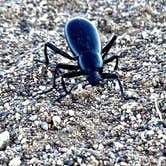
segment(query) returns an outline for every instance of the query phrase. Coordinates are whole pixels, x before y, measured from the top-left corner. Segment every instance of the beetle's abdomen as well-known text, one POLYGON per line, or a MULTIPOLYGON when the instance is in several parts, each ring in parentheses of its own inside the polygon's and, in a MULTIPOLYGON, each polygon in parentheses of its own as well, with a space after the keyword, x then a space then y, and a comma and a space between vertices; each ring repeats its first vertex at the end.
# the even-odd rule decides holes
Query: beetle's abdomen
POLYGON ((95 26, 89 21, 83 18, 74 18, 67 23, 65 27, 65 33, 68 44, 71 50, 74 54, 75 56, 84 55, 84 52, 93 52, 99 54, 101 53, 101 44, 100 40, 99 35, 95 26))

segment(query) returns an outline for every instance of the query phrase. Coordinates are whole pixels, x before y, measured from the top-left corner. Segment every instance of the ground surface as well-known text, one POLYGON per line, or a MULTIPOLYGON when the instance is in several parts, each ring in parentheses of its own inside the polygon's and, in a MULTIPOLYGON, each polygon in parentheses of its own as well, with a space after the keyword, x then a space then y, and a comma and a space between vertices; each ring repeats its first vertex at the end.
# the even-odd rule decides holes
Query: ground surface
MULTIPOLYGON (((32 0, 13 1, 0 0, 0 132, 4 145, 0 147, 0 165, 93 165, 125 165, 137 166, 146 165, 150 166, 162 165, 166 165, 166 143, 165 117, 166 103, 166 22, 166 2, 163 0, 141 0, 129 1, 119 0, 115 1, 111 0, 96 1, 56 0, 30 1, 32 0), (58 91, 55 90, 45 95, 41 95, 33 97, 36 93, 51 87, 51 81, 52 75, 43 64, 34 62, 34 59, 44 59, 43 51, 44 43, 48 41, 71 54, 67 46, 64 35, 64 28, 65 22, 75 16, 81 16, 90 19, 99 30, 103 46, 110 39, 113 34, 117 34, 118 38, 108 56, 115 55, 120 56, 119 68, 116 73, 118 73, 127 94, 137 97, 139 100, 133 100, 125 101, 121 99, 118 85, 107 81, 99 87, 87 87, 83 90, 81 85, 74 89, 71 95, 66 97, 59 103, 55 101, 58 96, 61 89, 59 79, 57 82, 58 91), (4 136, 4 130, 10 137, 4 136)), ((67 60, 55 55, 51 52, 55 61, 69 63, 67 60)), ((68 81, 68 87, 72 86, 76 80, 72 79, 68 81)), ((105 70, 112 72, 113 68, 113 62, 105 70)))

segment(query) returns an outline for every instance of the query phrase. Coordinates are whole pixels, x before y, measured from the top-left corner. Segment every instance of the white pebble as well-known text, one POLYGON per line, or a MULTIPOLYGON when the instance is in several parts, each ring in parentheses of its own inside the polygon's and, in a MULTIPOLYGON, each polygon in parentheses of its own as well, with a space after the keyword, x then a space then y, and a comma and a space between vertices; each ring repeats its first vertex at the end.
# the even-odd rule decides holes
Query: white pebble
POLYGON ((137 119, 141 119, 141 114, 138 114, 136 115, 137 119))
POLYGON ((145 39, 149 36, 147 32, 145 31, 142 32, 142 37, 145 39))
POLYGON ((34 164, 34 165, 39 162, 37 158, 33 157, 35 158, 32 158, 29 162, 30 164, 34 164))
POLYGON ((82 90, 83 88, 82 84, 78 84, 77 89, 82 90))
POLYGON ((1 150, 6 147, 10 140, 10 136, 8 131, 5 131, 1 133, 0 136, 0 150, 1 150))
POLYGON ((53 116, 52 120, 55 127, 56 127, 61 123, 61 119, 60 116, 53 116))
POLYGON ((90 157, 90 161, 92 162, 89 162, 93 165, 98 165, 98 160, 94 157, 96 156, 91 155, 90 157))
POLYGON ((120 88, 118 82, 116 80, 115 85, 115 89, 117 92, 120 88))
POLYGON ((19 120, 21 116, 20 114, 16 112, 15 116, 16 120, 19 120))
POLYGON ((56 164, 59 165, 63 165, 63 162, 59 159, 58 159, 56 164))
POLYGON ((130 35, 125 35, 124 37, 127 41, 131 41, 130 35))
POLYGON ((39 86, 40 91, 41 90, 45 90, 46 88, 47 87, 40 85, 42 86, 39 86))
POLYGON ((98 147, 98 144, 94 144, 93 147, 95 149, 99 148, 98 147))
POLYGON ((74 84, 75 83, 75 79, 71 79, 71 83, 74 84))
POLYGON ((45 147, 46 151, 47 150, 51 149, 51 147, 48 143, 45 147))
POLYGON ((40 126, 40 121, 36 120, 35 119, 34 124, 37 128, 38 127, 40 126))
POLYGON ((155 51, 152 49, 148 51, 148 54, 151 55, 155 55, 155 51))
POLYGON ((103 150, 104 148, 103 144, 100 143, 98 146, 98 150, 103 150))
POLYGON ((30 101, 28 100, 24 100, 26 101, 22 102, 22 105, 26 106, 30 104, 30 101))
POLYGON ((158 69, 156 68, 151 68, 151 72, 157 73, 158 71, 158 69))
POLYGON ((23 138, 22 137, 21 144, 25 144, 27 142, 27 138, 23 138))
POLYGON ((10 107, 9 103, 5 103, 4 106, 5 108, 9 110, 10 108, 10 107))
POLYGON ((136 121, 136 118, 133 116, 130 117, 131 121, 136 121))
POLYGON ((76 113, 72 110, 69 110, 68 113, 69 116, 74 116, 75 114, 76 113))
POLYGON ((35 121, 37 119, 37 115, 33 115, 29 118, 31 121, 35 121))
POLYGON ((142 76, 140 75, 142 74, 137 74, 133 76, 133 80, 136 81, 140 80, 142 76))
POLYGON ((53 75, 51 71, 48 70, 47 73, 48 78, 52 78, 52 74, 53 75))
POLYGON ((9 162, 9 166, 20 166, 21 164, 21 162, 20 157, 16 157, 14 158, 9 162))
POLYGON ((124 147, 123 144, 122 144, 119 142, 114 142, 115 147, 118 148, 123 148, 124 147))
POLYGON ((154 131, 152 130, 148 130, 147 133, 147 135, 151 136, 154 135, 154 131))
POLYGON ((145 136, 145 131, 144 131, 140 133, 140 136, 143 141, 146 141, 145 136))

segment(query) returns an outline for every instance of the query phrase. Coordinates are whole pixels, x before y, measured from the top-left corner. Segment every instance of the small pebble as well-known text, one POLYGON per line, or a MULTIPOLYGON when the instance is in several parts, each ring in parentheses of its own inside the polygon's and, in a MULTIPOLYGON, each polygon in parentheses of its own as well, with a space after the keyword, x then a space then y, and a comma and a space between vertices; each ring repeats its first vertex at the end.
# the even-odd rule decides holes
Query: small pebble
POLYGON ((70 165, 68 166, 74 165, 74 161, 71 159, 72 160, 67 159, 63 161, 65 162, 62 164, 66 165, 70 165))
POLYGON ((22 146, 21 145, 17 145, 19 146, 15 146, 17 147, 15 148, 17 152, 21 152, 22 150, 22 146))
POLYGON ((142 32, 142 36, 145 40, 148 36, 148 33, 145 31, 142 32))
POLYGON ((124 145, 119 142, 114 142, 115 147, 119 149, 120 149, 124 147, 124 145))
POLYGON ((8 144, 10 140, 10 135, 8 131, 5 131, 1 133, 0 136, 0 150, 3 150, 8 144))
POLYGON ((95 157, 96 156, 91 155, 90 158, 90 162, 93 166, 97 166, 99 162, 98 161, 95 157))
POLYGON ((23 138, 22 137, 21 144, 25 144, 27 142, 27 138, 23 138))
POLYGON ((10 108, 10 104, 9 103, 5 103, 4 106, 8 111, 10 108))
POLYGON ((141 74, 136 74, 133 76, 133 80, 136 81, 140 80, 142 78, 141 74))
POLYGON ((21 166, 21 161, 20 157, 16 157, 14 158, 9 162, 9 166, 21 166))
POLYGON ((47 88, 44 86, 39 86, 40 91, 41 90, 45 90, 47 88))
POLYGON ((61 122, 61 117, 59 116, 53 116, 52 120, 53 122, 53 124, 56 128, 61 122))
POLYGON ((51 147, 48 143, 45 147, 46 151, 50 150, 51 148, 51 147))
POLYGON ((69 110, 68 113, 69 116, 74 116, 75 114, 76 113, 72 110, 69 110))
POLYGON ((37 115, 33 115, 29 118, 31 121, 35 121, 37 119, 37 115))
POLYGON ((154 135, 154 131, 153 130, 149 130, 145 133, 150 136, 154 135))
POLYGON ((18 113, 16 112, 15 116, 16 120, 19 120, 21 117, 20 113, 18 113))
POLYGON ((136 115, 137 119, 141 119, 141 114, 138 114, 136 115))
POLYGON ((52 78, 53 75, 51 71, 48 70, 47 73, 48 78, 52 78))
POLYGON ((34 164, 39 163, 38 159, 34 157, 28 162, 33 165, 33 164, 36 165, 34 164))
POLYGON ((59 158, 56 162, 57 165, 59 166, 63 165, 63 163, 59 158))
POLYGON ((38 127, 40 126, 40 121, 36 120, 35 119, 34 124, 37 128, 38 127))
POLYGON ((148 51, 148 54, 151 55, 155 55, 155 53, 154 49, 152 49, 148 51))
POLYGON ((98 146, 98 150, 103 150, 104 148, 103 144, 100 143, 98 146))
POLYGON ((43 130, 48 130, 48 123, 44 122, 41 122, 40 125, 43 130))
POLYGON ((26 100, 22 102, 22 105, 26 106, 30 104, 30 100, 26 100))

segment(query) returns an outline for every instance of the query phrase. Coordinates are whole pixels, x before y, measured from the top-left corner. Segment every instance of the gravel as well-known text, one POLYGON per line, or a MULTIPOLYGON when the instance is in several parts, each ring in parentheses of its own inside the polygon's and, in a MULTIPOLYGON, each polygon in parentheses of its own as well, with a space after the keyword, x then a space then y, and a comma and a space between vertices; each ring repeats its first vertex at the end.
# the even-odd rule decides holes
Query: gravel
MULTIPOLYGON (((68 1, 58 0, 27 1, 15 0, 8 1, 0 0, 0 37, 0 165, 5 166, 42 165, 90 165, 95 166, 99 165, 132 166, 150 165, 153 166, 166 166, 166 124, 165 120, 166 100, 166 9, 166 2, 162 0, 143 0, 129 1, 119 0, 115 1, 111 0, 97 1, 92 0, 80 1, 72 0, 68 1), (117 72, 121 80, 127 95, 136 97, 139 99, 125 101, 121 99, 119 89, 115 82, 104 81, 102 85, 98 87, 87 86, 84 88, 82 83, 72 90, 72 94, 67 96, 59 103, 55 100, 61 92, 60 80, 57 80, 57 89, 43 95, 34 96, 38 93, 51 87, 52 74, 49 70, 53 67, 46 68, 45 65, 36 62, 35 59, 44 60, 43 49, 45 43, 49 41, 70 54, 64 35, 64 28, 66 21, 76 16, 81 16, 89 19, 95 24, 99 31, 103 46, 110 39, 113 34, 117 34, 118 38, 115 44, 110 51, 108 56, 115 55, 119 56, 119 68, 117 72)), ((48 52, 53 55, 51 62, 73 63, 65 59, 55 55, 50 51, 48 52)), ((66 80, 69 87, 84 79, 82 77, 77 79, 66 80)), ((114 63, 111 63, 103 70, 112 72, 114 63)))

